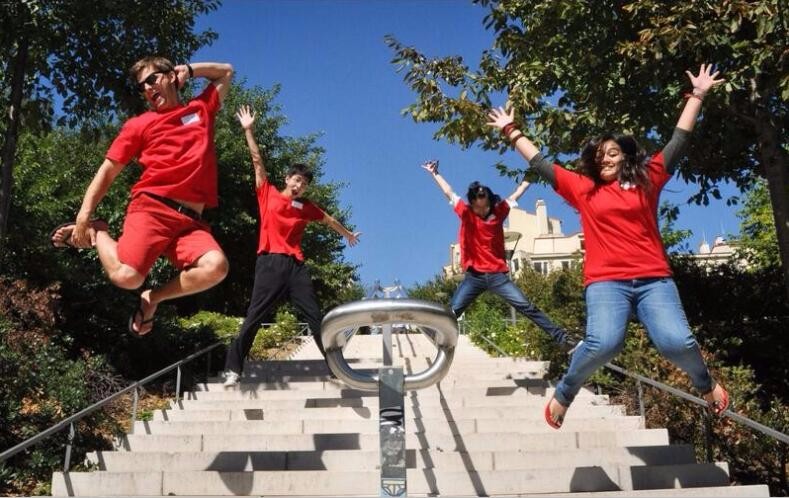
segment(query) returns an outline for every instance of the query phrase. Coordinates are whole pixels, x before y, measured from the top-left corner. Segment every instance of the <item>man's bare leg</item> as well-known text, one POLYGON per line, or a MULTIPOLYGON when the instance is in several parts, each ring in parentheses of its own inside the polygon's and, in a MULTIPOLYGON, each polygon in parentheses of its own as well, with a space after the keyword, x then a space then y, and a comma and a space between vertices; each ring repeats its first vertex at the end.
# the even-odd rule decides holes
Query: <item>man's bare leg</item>
POLYGON ((160 288, 144 290, 141 294, 140 304, 142 311, 142 316, 136 316, 131 328, 140 335, 144 335, 150 332, 153 327, 153 322, 142 324, 142 321, 150 320, 154 316, 156 309, 161 302, 201 292, 219 284, 226 276, 230 267, 223 252, 216 250, 211 250, 199 258, 192 266, 188 267, 181 272, 172 280, 160 288))

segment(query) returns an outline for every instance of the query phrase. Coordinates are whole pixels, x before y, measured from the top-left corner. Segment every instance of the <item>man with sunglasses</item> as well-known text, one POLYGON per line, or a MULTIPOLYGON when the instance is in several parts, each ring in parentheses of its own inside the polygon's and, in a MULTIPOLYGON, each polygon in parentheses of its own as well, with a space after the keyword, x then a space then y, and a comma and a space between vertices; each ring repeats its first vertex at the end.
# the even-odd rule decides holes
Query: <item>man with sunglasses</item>
POLYGON ((222 281, 228 272, 228 260, 210 232, 210 228, 202 219, 203 209, 217 206, 217 170, 213 135, 215 116, 229 90, 233 72, 232 65, 221 63, 202 63, 175 65, 165 58, 153 56, 140 59, 130 68, 130 76, 151 109, 126 121, 106 154, 105 159, 88 187, 75 222, 65 223, 51 232, 51 241, 54 247, 96 248, 103 267, 112 283, 124 289, 136 289, 142 286, 156 259, 163 254, 182 272, 161 288, 142 290, 138 305, 129 318, 128 331, 137 337, 148 334, 153 329, 153 317, 158 305, 163 301, 203 291, 222 281), (121 170, 133 159, 142 166, 142 176, 132 188, 121 237, 116 241, 108 234, 106 221, 91 218, 96 208, 121 170), (180 102, 179 90, 189 78, 206 78, 210 82, 200 95, 185 103, 180 102))
POLYGON ((527 190, 529 183, 524 179, 507 199, 502 199, 493 193, 490 188, 476 181, 470 184, 467 194, 468 204, 462 200, 438 171, 438 161, 428 161, 421 166, 429 172, 439 187, 449 200, 461 222, 459 237, 461 253, 461 265, 465 273, 464 278, 453 295, 451 305, 456 316, 460 317, 476 298, 487 290, 499 295, 520 313, 528 318, 552 337, 562 350, 572 353, 574 343, 564 329, 554 323, 524 295, 520 289, 509 277, 509 269, 505 256, 503 224, 511 208, 517 206, 517 201, 527 190))

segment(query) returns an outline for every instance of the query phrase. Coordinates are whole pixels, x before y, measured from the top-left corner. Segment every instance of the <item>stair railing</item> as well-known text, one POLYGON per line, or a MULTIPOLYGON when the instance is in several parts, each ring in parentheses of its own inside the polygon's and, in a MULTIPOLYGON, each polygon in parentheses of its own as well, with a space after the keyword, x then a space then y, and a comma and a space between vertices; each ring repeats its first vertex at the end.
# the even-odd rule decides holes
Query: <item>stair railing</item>
POLYGON ((453 312, 436 303, 410 299, 374 299, 349 303, 336 307, 325 316, 322 325, 322 339, 326 352, 327 363, 338 379, 359 390, 379 392, 380 497, 407 496, 407 482, 405 436, 405 391, 426 388, 438 383, 448 372, 453 359, 458 339, 457 323, 453 312), (392 327, 399 324, 414 326, 429 338, 437 349, 437 355, 426 370, 415 374, 404 375, 402 366, 392 366, 392 327), (359 329, 364 326, 383 327, 383 366, 375 373, 357 371, 350 366, 344 356, 343 349, 359 329))

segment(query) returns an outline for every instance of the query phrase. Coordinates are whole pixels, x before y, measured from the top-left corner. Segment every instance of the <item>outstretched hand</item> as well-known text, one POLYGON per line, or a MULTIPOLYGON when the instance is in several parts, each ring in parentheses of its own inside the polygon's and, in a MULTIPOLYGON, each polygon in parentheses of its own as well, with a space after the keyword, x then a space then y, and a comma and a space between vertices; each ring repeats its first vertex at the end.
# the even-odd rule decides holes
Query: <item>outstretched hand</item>
POLYGON ((352 247, 359 243, 359 237, 361 236, 362 232, 355 232, 350 234, 350 236, 347 236, 348 244, 352 247))
POLYGON ((246 130, 250 129, 253 126, 256 116, 255 110, 254 112, 249 105, 241 105, 239 109, 235 116, 239 121, 243 129, 246 130))
POLYGON ((714 86, 724 82, 724 79, 714 79, 721 73, 718 71, 713 72, 714 64, 702 64, 698 75, 694 76, 690 71, 685 71, 690 80, 696 94, 702 97, 714 86))
POLYGON ((489 120, 486 124, 502 130, 507 125, 514 122, 514 109, 510 107, 506 109, 501 107, 491 109, 488 113, 489 120))
POLYGON ((421 165, 421 167, 430 173, 434 175, 438 173, 438 161, 436 160, 429 160, 431 161, 427 161, 421 165))

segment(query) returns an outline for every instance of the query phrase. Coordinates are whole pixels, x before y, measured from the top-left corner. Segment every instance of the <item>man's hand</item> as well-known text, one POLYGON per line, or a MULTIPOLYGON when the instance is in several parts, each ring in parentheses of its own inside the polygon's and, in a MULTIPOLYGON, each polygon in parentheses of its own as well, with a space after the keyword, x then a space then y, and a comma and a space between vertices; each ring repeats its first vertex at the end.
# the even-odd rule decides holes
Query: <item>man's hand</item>
POLYGON ((239 121, 241 125, 244 130, 250 130, 254 123, 256 116, 256 112, 252 110, 250 106, 246 105, 241 105, 239 109, 235 116, 239 121))
POLYGON ((362 232, 356 232, 354 233, 350 233, 350 235, 346 236, 349 246, 353 247, 354 246, 359 243, 359 237, 361 236, 362 232))

